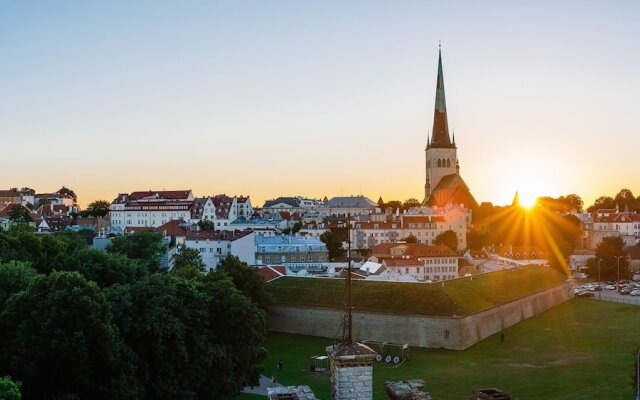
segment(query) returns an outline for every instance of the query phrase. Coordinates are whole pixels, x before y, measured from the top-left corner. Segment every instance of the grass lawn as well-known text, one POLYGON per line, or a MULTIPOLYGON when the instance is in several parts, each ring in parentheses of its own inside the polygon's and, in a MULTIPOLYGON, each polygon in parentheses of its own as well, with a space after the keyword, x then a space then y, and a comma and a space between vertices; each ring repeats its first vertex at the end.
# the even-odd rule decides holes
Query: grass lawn
MULTIPOLYGON (((557 285, 565 281, 565 276, 549 268, 539 267, 528 267, 515 270, 503 271, 474 276, 472 280, 468 278, 447 281, 443 284, 383 282, 367 281, 353 281, 353 302, 355 309, 360 310, 423 315, 465 315, 516 299, 557 285)), ((336 308, 344 309, 344 280, 334 279, 284 277, 267 284, 268 289, 273 296, 276 304, 336 308)))
MULTIPOLYGON (((463 400, 473 388, 499 387, 522 400, 533 399, 633 399, 632 377, 635 359, 635 349, 640 346, 640 307, 583 299, 576 299, 505 330, 506 340, 502 344, 498 334, 464 351, 412 348, 409 360, 397 368, 384 364, 377 364, 374 370, 374 399, 385 399, 383 381, 416 378, 424 379, 430 392, 438 400, 463 400)), ((266 344, 269 354, 263 365, 267 376, 276 375, 279 382, 290 385, 308 384, 320 399, 330 400, 329 373, 312 373, 307 371, 310 356, 324 353, 325 346, 333 343, 330 339, 271 333, 266 344), (283 371, 276 372, 277 360, 283 361, 283 371)))

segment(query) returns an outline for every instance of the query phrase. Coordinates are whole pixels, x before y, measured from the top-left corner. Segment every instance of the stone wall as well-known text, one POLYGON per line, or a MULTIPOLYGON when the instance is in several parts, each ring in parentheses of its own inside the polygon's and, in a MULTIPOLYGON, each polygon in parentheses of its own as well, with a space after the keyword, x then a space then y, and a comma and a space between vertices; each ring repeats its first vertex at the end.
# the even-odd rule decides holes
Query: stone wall
MULTIPOLYGON (((574 297, 571 285, 563 284, 517 300, 463 317, 442 317, 361 312, 354 308, 353 319, 353 332, 354 340, 371 340, 398 343, 408 343, 410 346, 462 350, 504 329, 565 302, 574 297)), ((271 306, 268 323, 271 331, 335 338, 340 336, 340 330, 343 312, 339 310, 320 308, 281 306, 271 306)))
POLYGON ((371 400, 373 394, 372 387, 373 365, 367 366, 345 367, 337 367, 333 368, 333 376, 335 392, 335 398, 341 400, 371 400))

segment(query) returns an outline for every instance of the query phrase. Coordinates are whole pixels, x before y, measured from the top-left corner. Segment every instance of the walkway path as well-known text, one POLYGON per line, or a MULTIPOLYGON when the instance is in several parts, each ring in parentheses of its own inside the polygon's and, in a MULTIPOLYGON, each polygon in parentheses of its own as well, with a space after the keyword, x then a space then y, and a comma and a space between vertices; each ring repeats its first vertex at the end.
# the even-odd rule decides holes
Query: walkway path
MULTIPOLYGON (((260 377, 259 386, 251 387, 245 387, 241 392, 254 394, 267 396, 267 388, 274 386, 271 382, 271 379, 265 376, 261 375, 260 377)), ((282 386, 282 385, 276 382, 275 386, 282 386)))

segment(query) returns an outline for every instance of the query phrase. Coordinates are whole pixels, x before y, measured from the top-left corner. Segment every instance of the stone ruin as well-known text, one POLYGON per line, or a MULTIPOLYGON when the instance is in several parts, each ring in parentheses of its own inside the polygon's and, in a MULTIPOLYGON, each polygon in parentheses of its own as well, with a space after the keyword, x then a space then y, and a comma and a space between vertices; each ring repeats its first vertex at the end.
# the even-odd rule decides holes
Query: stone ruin
POLYGON ((384 387, 385 387, 385 391, 389 399, 394 400, 432 400, 431 395, 423 390, 425 387, 425 381, 418 379, 395 382, 385 382, 384 387))
POLYGON ((479 389, 473 390, 471 396, 467 397, 467 400, 518 400, 517 398, 505 393, 501 390, 496 388, 489 388, 487 389, 479 389))
POLYGON ((308 386, 304 385, 298 386, 283 386, 271 387, 267 388, 268 398, 270 400, 318 400, 315 396, 312 390, 308 386))

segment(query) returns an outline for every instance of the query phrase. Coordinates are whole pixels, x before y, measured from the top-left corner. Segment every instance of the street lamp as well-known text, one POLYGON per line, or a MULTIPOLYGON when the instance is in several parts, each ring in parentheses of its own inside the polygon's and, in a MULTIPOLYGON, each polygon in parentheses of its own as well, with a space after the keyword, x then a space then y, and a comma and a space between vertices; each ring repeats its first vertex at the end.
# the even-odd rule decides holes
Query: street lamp
POLYGON ((619 293, 620 287, 620 271, 619 269, 620 265, 619 261, 621 260, 619 259, 625 256, 615 256, 615 257, 617 260, 617 289, 619 293))
POLYGON ((601 297, 601 291, 602 287, 601 286, 600 269, 600 265, 601 259, 599 258, 597 259, 598 277, 598 298, 600 301, 601 297))

